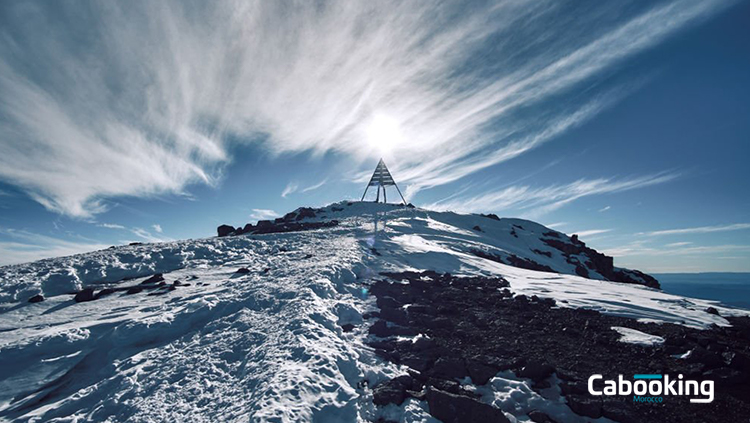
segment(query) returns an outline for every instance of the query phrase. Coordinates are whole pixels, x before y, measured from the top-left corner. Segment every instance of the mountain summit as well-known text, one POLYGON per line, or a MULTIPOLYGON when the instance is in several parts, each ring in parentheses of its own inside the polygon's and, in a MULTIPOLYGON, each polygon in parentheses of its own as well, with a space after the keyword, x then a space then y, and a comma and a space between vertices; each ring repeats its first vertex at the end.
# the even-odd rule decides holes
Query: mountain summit
POLYGON ((359 202, 342 202, 319 208, 300 208, 276 220, 217 228, 219 237, 127 246, 0 268, 0 418, 8 420, 173 421, 585 421, 602 417, 617 421, 683 421, 691 411, 685 398, 669 398, 675 403, 651 408, 589 396, 584 385, 591 374, 670 372, 717 380, 716 401, 706 405, 720 421, 748 415, 747 391, 750 327, 747 311, 662 292, 656 279, 638 271, 615 267, 612 259, 586 246, 581 240, 526 220, 430 211, 409 206, 359 202))

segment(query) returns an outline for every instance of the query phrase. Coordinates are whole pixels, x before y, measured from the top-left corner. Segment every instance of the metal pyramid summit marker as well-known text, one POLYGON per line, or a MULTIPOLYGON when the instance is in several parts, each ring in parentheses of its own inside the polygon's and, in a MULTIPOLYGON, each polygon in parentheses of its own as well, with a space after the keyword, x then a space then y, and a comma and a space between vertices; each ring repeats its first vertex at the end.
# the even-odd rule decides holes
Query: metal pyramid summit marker
POLYGON ((382 188, 384 202, 387 202, 386 195, 386 186, 395 186, 405 205, 406 202, 398 187, 390 173, 382 158, 381 158, 366 188, 361 201, 363 201, 370 186, 377 186, 377 193, 375 202, 379 201, 380 191, 382 188))

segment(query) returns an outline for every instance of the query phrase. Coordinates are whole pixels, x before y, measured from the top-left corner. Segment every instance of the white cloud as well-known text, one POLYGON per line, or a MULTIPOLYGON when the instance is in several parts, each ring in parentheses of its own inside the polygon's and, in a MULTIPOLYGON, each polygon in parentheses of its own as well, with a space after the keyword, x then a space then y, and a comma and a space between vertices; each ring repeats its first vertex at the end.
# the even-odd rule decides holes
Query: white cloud
POLYGON ((21 187, 47 209, 82 218, 106 210, 106 199, 119 196, 148 196, 183 192, 190 183, 216 184, 219 168, 229 162, 230 142, 255 142, 273 154, 310 151, 318 156, 331 151, 349 159, 352 167, 378 150, 365 142, 368 125, 375 115, 394 119, 405 142, 394 147, 389 164, 399 180, 409 184, 406 194, 452 181, 524 153, 591 118, 630 91, 627 86, 597 94, 590 81, 615 64, 660 42, 667 36, 730 3, 717 0, 677 0, 646 9, 601 3, 575 15, 577 24, 591 29, 583 33, 571 30, 567 19, 559 19, 561 5, 554 2, 517 1, 477 6, 387 1, 373 2, 302 2, 291 7, 283 2, 219 2, 191 4, 180 2, 77 3, 69 7, 92 9, 62 14, 45 8, 45 3, 25 3, 7 7, 8 19, 0 49, 0 178, 21 187), (544 107, 529 118, 521 111, 543 103, 544 107), (585 82, 588 90, 571 90, 585 82))
POLYGON ((274 218, 279 216, 279 214, 272 210, 266 209, 253 209, 250 218, 256 220, 266 220, 274 218))
POLYGON ((312 185, 300 190, 301 193, 309 192, 315 190, 316 190, 324 185, 327 181, 327 179, 325 179, 320 182, 316 184, 312 185))
POLYGON ((546 227, 555 229, 569 225, 569 223, 567 222, 558 222, 554 223, 545 225, 546 227))
POLYGON ((665 245, 665 247, 671 247, 669 248, 677 247, 681 247, 693 244, 690 242, 676 242, 674 243, 670 243, 665 245))
POLYGON ((600 212, 605 212, 611 209, 611 206, 606 206, 598 210, 600 212))
POLYGON ((107 248, 108 245, 98 243, 88 240, 72 241, 39 234, 26 231, 0 228, 0 233, 9 239, 7 240, 0 240, 0 265, 15 264, 34 261, 45 258, 65 256, 107 248))
POLYGON ((573 232, 576 234, 580 237, 585 237, 610 232, 613 230, 611 229, 591 229, 593 230, 588 230, 576 232, 573 232))
POLYGON ((96 225, 99 227, 111 229, 126 229, 123 225, 107 223, 100 223, 96 225))
POLYGON ((642 244, 636 243, 632 243, 624 246, 602 250, 602 253, 616 257, 633 256, 702 256, 710 254, 729 253, 750 253, 750 245, 735 245, 731 244, 723 245, 716 245, 668 248, 670 249, 648 247, 642 244))
POLYGON ((290 195, 298 191, 298 184, 291 182, 287 184, 287 185, 282 192, 281 195, 282 198, 285 198, 290 195))
POLYGON ((163 238, 156 236, 152 234, 148 231, 144 229, 135 227, 130 230, 130 231, 137 236, 143 240, 150 242, 160 242, 169 241, 169 238, 163 238))
POLYGON ((750 223, 740 223, 736 224, 696 227, 676 229, 664 230, 648 232, 644 232, 637 234, 640 235, 653 236, 674 235, 697 234, 731 231, 750 229, 750 223))
POLYGON ((497 191, 484 193, 474 196, 456 197, 446 201, 442 200, 423 207, 438 210, 450 210, 460 212, 480 212, 508 210, 519 211, 522 216, 529 218, 535 218, 555 210, 584 197, 620 192, 665 183, 674 179, 679 176, 674 173, 659 173, 645 176, 617 179, 606 178, 592 179, 582 179, 566 185, 555 185, 543 187, 534 187, 523 185, 514 185, 497 191))
POLYGON ((152 227, 157 233, 161 233, 163 232, 162 228, 159 224, 156 224, 152 225, 152 227))

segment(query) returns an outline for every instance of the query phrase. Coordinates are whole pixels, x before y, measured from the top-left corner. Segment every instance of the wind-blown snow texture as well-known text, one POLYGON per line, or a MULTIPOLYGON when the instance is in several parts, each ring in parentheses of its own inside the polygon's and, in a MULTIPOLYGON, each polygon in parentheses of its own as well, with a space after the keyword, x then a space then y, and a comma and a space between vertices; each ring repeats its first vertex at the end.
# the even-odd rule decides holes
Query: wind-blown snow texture
MULTIPOLYGON (((540 234, 551 230, 530 221, 441 213, 390 205, 344 202, 320 209, 312 220, 339 219, 339 226, 313 231, 259 235, 248 235, 119 247, 90 253, 0 268, 0 420, 198 421, 369 421, 382 415, 407 421, 431 421, 424 404, 412 399, 400 406, 376 410, 367 387, 399 373, 398 368, 377 358, 365 344, 367 328, 361 315, 375 307, 366 287, 381 271, 432 270, 457 274, 503 275, 515 293, 555 298, 559 306, 591 308, 613 314, 698 327, 729 324, 723 317, 703 311, 711 305, 723 315, 747 313, 711 302, 672 295, 645 286, 588 279, 573 275, 575 268, 554 249, 540 241, 540 234), (118 292, 88 302, 74 303, 72 294, 87 286, 99 289, 137 285, 153 273, 163 273, 168 284, 178 280, 189 286, 130 294, 118 292), (477 249, 530 258, 561 273, 538 272, 509 266, 472 254, 477 249), (41 293, 46 299, 41 303, 27 303, 28 298, 41 293), (355 326, 350 333, 341 328, 347 323, 355 326), (241 267, 249 269, 248 273, 235 273, 241 267)), ((510 418, 526 419, 520 406, 503 408, 510 418)), ((501 375, 482 389, 492 399, 492 388, 511 376, 501 375)), ((535 403, 544 400, 529 389, 521 389, 535 403)))

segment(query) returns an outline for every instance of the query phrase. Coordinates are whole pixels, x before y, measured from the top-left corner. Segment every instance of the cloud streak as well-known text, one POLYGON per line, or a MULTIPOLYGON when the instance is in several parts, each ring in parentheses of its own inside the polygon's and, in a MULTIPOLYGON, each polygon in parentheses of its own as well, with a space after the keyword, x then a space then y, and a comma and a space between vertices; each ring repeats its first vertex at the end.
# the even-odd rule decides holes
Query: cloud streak
POLYGON ((192 184, 217 184, 221 167, 230 162, 231 143, 255 144, 273 154, 307 152, 318 156, 331 151, 352 159, 351 167, 379 152, 365 141, 373 116, 386 116, 396 121, 404 143, 394 146, 389 166, 408 187, 408 196, 524 154, 592 118, 633 89, 630 85, 600 91, 590 87, 612 66, 663 41, 668 36, 722 8, 727 2, 716 0, 677 0, 643 8, 602 4, 576 12, 577 23, 592 29, 583 35, 559 18, 566 4, 556 2, 514 1, 467 7, 462 3, 372 2, 222 2, 12 3, 1 5, 7 19, 0 45, 0 178, 18 186, 48 209, 83 218, 107 210, 107 199, 122 196, 144 197, 183 192, 192 184), (573 90, 586 82, 588 90, 573 90))
POLYGON ((108 245, 98 243, 86 240, 82 241, 71 241, 22 230, 17 230, 0 228, 0 233, 5 239, 0 241, 0 265, 16 264, 30 262, 46 258, 65 256, 107 248, 108 245))
POLYGON ((711 226, 694 227, 646 232, 639 233, 638 235, 655 236, 677 235, 696 234, 701 234, 719 232, 734 231, 750 229, 750 223, 738 223, 736 224, 711 226))
POLYGON ((577 200, 585 197, 615 193, 666 183, 680 176, 675 173, 659 173, 651 175, 618 179, 609 178, 589 179, 581 179, 565 185, 554 185, 543 187, 534 187, 526 185, 516 185, 492 192, 488 192, 473 196, 455 197, 445 201, 440 201, 424 206, 429 209, 446 210, 461 212, 514 211, 527 218, 535 218, 556 210, 577 200))

